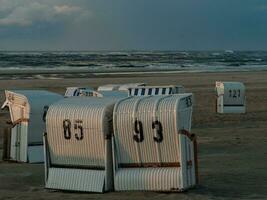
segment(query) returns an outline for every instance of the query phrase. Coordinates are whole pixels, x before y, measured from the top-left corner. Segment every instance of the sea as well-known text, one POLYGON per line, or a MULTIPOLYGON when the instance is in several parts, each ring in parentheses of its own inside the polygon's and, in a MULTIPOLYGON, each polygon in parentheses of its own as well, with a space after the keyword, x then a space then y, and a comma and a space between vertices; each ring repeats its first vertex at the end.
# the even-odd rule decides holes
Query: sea
POLYGON ((177 71, 177 73, 182 72, 218 72, 241 71, 262 71, 267 70, 267 51, 239 51, 226 50, 222 51, 99 51, 41 51, 0 51, 0 80, 2 75, 7 74, 27 73, 28 72, 35 74, 39 72, 46 73, 82 72, 103 73, 133 73, 144 72, 148 73, 177 71))

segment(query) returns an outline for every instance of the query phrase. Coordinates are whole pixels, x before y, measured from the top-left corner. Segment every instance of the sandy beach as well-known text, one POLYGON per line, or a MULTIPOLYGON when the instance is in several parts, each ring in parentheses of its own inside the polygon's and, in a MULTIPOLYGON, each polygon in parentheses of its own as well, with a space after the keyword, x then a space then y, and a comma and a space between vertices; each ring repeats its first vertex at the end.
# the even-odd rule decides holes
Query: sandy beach
MULTIPOLYGON (((122 199, 179 199, 183 200, 192 199, 267 199, 267 174, 266 170, 267 162, 267 72, 240 72, 218 73, 173 73, 165 74, 159 72, 154 74, 122 75, 115 74, 111 75, 102 74, 96 75, 83 73, 83 77, 75 78, 47 79, 45 77, 41 79, 15 80, 10 80, 8 72, 5 76, 5 80, 0 80, 0 99, 1 105, 4 100, 3 93, 5 89, 43 89, 63 94, 67 86, 83 86, 95 88, 101 84, 118 83, 145 82, 150 85, 161 85, 180 84, 184 86, 187 92, 192 92, 194 95, 194 106, 192 128, 192 132, 198 136, 199 148, 199 165, 200 183, 196 188, 183 193, 130 192, 121 193, 113 192, 104 194, 74 193, 48 190, 44 189, 44 166, 41 164, 25 164, 0 161, 0 199, 86 199, 107 199, 111 200, 122 199), (247 114, 215 114, 215 94, 214 90, 215 82, 219 80, 224 81, 243 81, 246 87, 247 105, 247 114)), ((2 131, 8 118, 8 111, 0 111, 0 146, 2 149, 2 131)))

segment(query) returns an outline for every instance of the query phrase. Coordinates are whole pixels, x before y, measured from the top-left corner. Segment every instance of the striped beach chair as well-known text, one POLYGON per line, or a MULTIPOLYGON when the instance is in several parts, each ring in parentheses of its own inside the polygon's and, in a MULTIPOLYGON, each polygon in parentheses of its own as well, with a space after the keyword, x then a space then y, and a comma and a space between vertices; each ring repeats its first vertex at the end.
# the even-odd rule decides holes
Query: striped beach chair
POLYGON ((158 95, 166 95, 175 94, 184 93, 185 91, 183 86, 179 85, 169 85, 167 86, 144 86, 134 87, 128 88, 128 96, 141 96, 158 95))

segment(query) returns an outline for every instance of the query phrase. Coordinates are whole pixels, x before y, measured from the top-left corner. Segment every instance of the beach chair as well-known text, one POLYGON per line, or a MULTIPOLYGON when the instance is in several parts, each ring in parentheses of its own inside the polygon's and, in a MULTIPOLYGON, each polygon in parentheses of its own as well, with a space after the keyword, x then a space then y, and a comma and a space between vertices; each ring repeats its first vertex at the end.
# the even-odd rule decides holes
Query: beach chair
POLYGON ((175 94, 177 95, 139 96, 134 96, 118 101, 114 107, 113 122, 114 133, 112 138, 113 148, 114 185, 115 191, 183 191, 196 185, 197 181, 197 164, 196 139, 194 135, 190 133, 191 128, 192 108, 192 94, 175 94))
POLYGON ((128 90, 128 95, 131 96, 140 96, 157 95, 165 95, 174 94, 185 93, 185 90, 183 86, 179 85, 173 86, 175 85, 169 85, 165 86, 147 86, 129 87, 128 90))
POLYGON ((123 97, 121 98, 129 96, 128 95, 128 93, 124 90, 108 90, 96 91, 92 89, 88 88, 70 87, 66 88, 65 97, 81 96, 92 97, 114 97, 116 98, 123 97))
POLYGON ((44 162, 43 147, 43 141, 42 136, 45 129, 45 113, 49 106, 51 104, 63 98, 61 95, 54 93, 42 90, 6 90, 5 92, 6 100, 1 108, 7 107, 9 108, 11 123, 12 124, 11 133, 10 148, 10 159, 16 161, 20 162, 24 162, 35 163, 44 162))
POLYGON ((216 94, 216 112, 219 113, 245 113, 246 111, 246 104, 245 87, 243 83, 239 82, 223 82, 217 81, 216 84, 215 88, 216 94))
POLYGON ((53 189, 88 192, 104 192, 113 190, 112 155, 111 139, 112 131, 112 122, 113 108, 116 101, 115 97, 104 98, 92 97, 80 97, 66 98, 52 105, 47 112, 47 119, 46 123, 47 131, 44 136, 45 146, 45 167, 46 171, 45 182, 45 188, 53 189))
POLYGON ((109 84, 103 85, 98 87, 97 91, 127 91, 128 89, 128 88, 132 87, 145 86, 145 83, 128 83, 126 84, 109 84))
POLYGON ((90 88, 78 87, 68 87, 67 86, 66 91, 64 96, 66 97, 81 96, 88 96, 101 97, 101 94, 94 90, 90 88))

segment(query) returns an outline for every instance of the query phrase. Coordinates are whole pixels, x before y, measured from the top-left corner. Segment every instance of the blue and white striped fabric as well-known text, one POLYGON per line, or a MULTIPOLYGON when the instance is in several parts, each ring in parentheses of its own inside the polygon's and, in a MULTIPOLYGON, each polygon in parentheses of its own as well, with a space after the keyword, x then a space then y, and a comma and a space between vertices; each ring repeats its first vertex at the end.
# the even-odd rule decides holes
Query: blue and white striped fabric
POLYGON ((168 86, 146 86, 138 87, 128 88, 128 95, 131 96, 141 96, 158 95, 168 95, 173 94, 184 93, 184 88, 181 86, 175 86, 172 85, 168 86))

